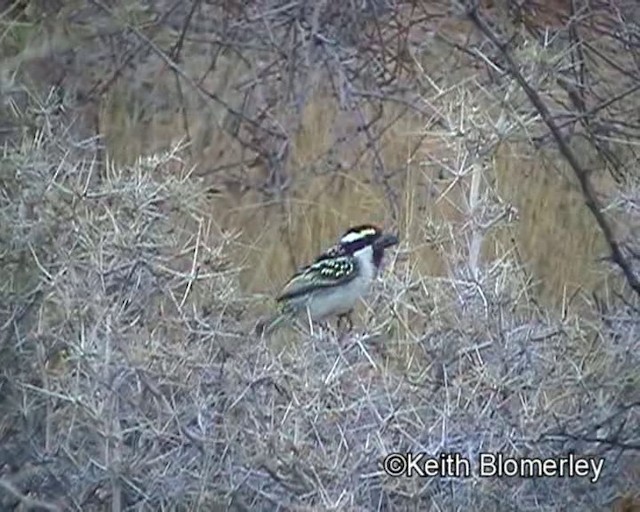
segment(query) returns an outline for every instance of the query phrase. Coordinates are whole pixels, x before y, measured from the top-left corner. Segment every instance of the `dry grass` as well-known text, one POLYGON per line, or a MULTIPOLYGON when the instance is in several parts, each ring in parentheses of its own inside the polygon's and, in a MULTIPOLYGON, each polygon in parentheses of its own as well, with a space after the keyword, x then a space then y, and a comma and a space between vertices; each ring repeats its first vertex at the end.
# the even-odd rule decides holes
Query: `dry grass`
MULTIPOLYGON (((562 319, 536 304, 530 282, 512 250, 496 255, 476 267, 476 280, 468 275, 470 224, 462 222, 447 237, 427 239, 427 231, 405 239, 399 252, 393 256, 356 332, 341 343, 330 332, 297 335, 284 344, 252 337, 256 298, 241 291, 240 269, 231 257, 245 242, 213 221, 206 191, 174 152, 96 173, 95 165, 71 145, 53 114, 20 149, 7 154, 2 164, 3 287, 2 474, 3 508, 42 502, 51 510, 387 510, 392 509, 557 510, 563 507, 600 509, 634 488, 637 477, 637 450, 638 398, 638 317, 628 306, 612 304, 592 321, 569 313, 562 319), (553 457, 568 453, 606 457, 605 470, 596 485, 579 478, 538 479, 480 478, 391 478, 382 472, 380 460, 395 451, 456 452, 474 461, 481 451, 521 456, 553 457), (422 272, 418 255, 423 244, 449 260, 447 277, 422 272)), ((486 198, 482 213, 492 213, 486 198)), ((490 194, 483 180, 479 192, 490 194)))
MULTIPOLYGON (((317 86, 326 78, 320 73, 313 75, 296 131, 292 134, 286 172, 292 183, 285 204, 245 187, 263 178, 264 169, 223 127, 232 122, 221 106, 209 101, 204 105, 202 95, 185 87, 176 91, 174 73, 159 56, 143 51, 135 67, 119 69, 121 79, 105 90, 99 101, 80 115, 95 119, 111 159, 118 164, 132 163, 142 154, 165 151, 188 138, 190 162, 212 187, 223 192, 210 202, 210 214, 225 228, 240 231, 244 246, 235 256, 243 259, 242 285, 246 290, 272 292, 300 261, 308 259, 321 246, 355 221, 394 222, 406 238, 416 239, 425 229, 423 218, 442 225, 458 220, 458 188, 449 188, 451 175, 436 179, 446 165, 456 166, 459 151, 451 147, 451 135, 429 134, 428 120, 402 111, 402 105, 386 104, 379 124, 391 126, 382 139, 381 155, 389 169, 398 169, 403 178, 394 183, 402 207, 394 213, 379 183, 372 179, 372 157, 365 135, 353 136, 356 121, 325 88, 317 86), (240 172, 227 168, 246 161, 240 172)), ((588 292, 598 289, 602 279, 594 269, 594 263, 602 254, 602 245, 579 195, 568 192, 568 183, 554 158, 508 142, 492 158, 502 199, 518 208, 521 223, 500 244, 513 246, 530 269, 542 301, 556 308, 577 289, 588 292)), ((419 82, 426 91, 424 101, 449 117, 448 106, 464 99, 457 87, 458 83, 472 84, 481 73, 477 63, 464 59, 431 33, 419 34, 429 44, 417 55, 410 80, 419 82), (439 90, 423 84, 440 83, 439 90)), ((210 58, 201 45, 186 42, 182 64, 184 71, 236 108, 259 110, 256 99, 247 101, 240 86, 255 78, 246 62, 225 51, 215 59, 215 72, 210 72, 210 58)), ((45 37, 39 31, 21 57, 28 62, 44 52, 42 40, 49 36, 54 47, 68 48, 70 42, 87 45, 87 55, 70 74, 87 83, 90 90, 110 78, 111 69, 105 69, 101 78, 98 66, 90 66, 92 55, 91 23, 69 24, 45 37)), ((468 23, 451 16, 438 17, 438 35, 462 45, 477 40, 468 23)), ((424 247, 418 258, 421 270, 436 275, 447 275, 446 264, 431 247, 424 247)), ((492 91, 474 92, 476 106, 496 114, 497 102, 492 91)), ((529 48, 520 57, 544 63, 555 58, 550 48, 541 57, 529 48)), ((159 41, 171 41, 171 31, 154 29, 159 41)), ((55 74, 49 63, 37 60, 31 65, 55 74)), ((71 91, 77 87, 72 78, 64 78, 71 91)), ((128 17, 134 20, 139 10, 131 8, 128 17)), ((295 115, 282 113, 283 122, 295 115)))
MULTIPOLYGON (((478 70, 427 33, 428 46, 407 73, 420 84, 419 100, 443 118, 446 128, 396 102, 385 103, 380 124, 387 127, 373 151, 354 116, 323 85, 323 74, 312 75, 300 112, 279 111, 272 115, 288 130, 287 187, 259 188, 270 179, 267 166, 230 135, 234 117, 192 90, 175 88, 175 75, 160 56, 150 52, 84 110, 61 111, 53 95, 43 99, 7 79, 1 83, 9 99, 1 108, 25 130, 0 161, 0 508, 68 510, 574 510, 631 509, 640 476, 639 304, 600 258, 606 249, 564 164, 553 150, 531 148, 541 126, 509 82, 488 90, 478 70), (270 341, 252 335, 257 316, 272 306, 270 297, 291 271, 333 240, 347 225, 374 221, 398 230, 402 239, 367 303, 360 308, 355 332, 340 341, 333 331, 300 332, 291 328, 270 341), (387 453, 456 452, 475 461, 481 451, 517 456, 556 457, 571 454, 606 458, 603 474, 595 485, 586 478, 391 478, 382 471, 381 461, 387 453), (102 140, 77 137, 78 118, 95 120, 102 140), (390 172, 384 183, 374 171, 376 150, 390 172)), ((238 85, 254 78, 251 67, 227 51, 216 62, 216 73, 203 73, 210 60, 185 44, 184 69, 236 108, 255 113, 262 105, 247 105, 238 85)), ((637 171, 621 187, 604 173, 595 175, 612 223, 632 241, 640 226, 637 171)), ((536 69, 560 58, 523 47, 521 58, 542 93, 567 99, 536 69)), ((467 25, 442 20, 441 33, 465 45, 467 25)), ((100 72, 87 49, 79 74, 100 72)), ((628 168, 634 167, 633 144, 618 144, 628 168)), ((572 141, 584 162, 597 168, 602 162, 572 141)), ((37 39, 16 62, 46 47, 37 39)), ((90 22, 70 39, 87 42, 90 22)))
MULTIPOLYGON (((310 120, 295 141, 291 169, 296 183, 284 208, 250 192, 240 193, 232 186, 210 203, 211 215, 226 227, 240 230, 245 244, 238 255, 249 270, 243 273, 243 286, 251 291, 274 290, 299 263, 306 261, 326 243, 351 224, 370 221, 389 224, 394 223, 383 191, 370 178, 370 161, 365 160, 330 176, 318 176, 307 172, 326 152, 332 129, 339 121, 327 114, 332 100, 324 98, 311 103, 307 108, 310 120)), ((602 279, 595 273, 595 261, 604 254, 604 247, 577 190, 558 168, 559 164, 527 149, 506 147, 495 154, 493 162, 502 199, 518 209, 520 222, 517 228, 501 239, 501 243, 518 247, 522 260, 530 263, 534 279, 543 285, 537 289, 545 303, 556 306, 577 289, 587 292, 598 289, 602 279)), ((403 202, 399 217, 395 222, 404 238, 418 240, 430 222, 439 225, 458 220, 459 187, 450 188, 452 179, 438 179, 438 168, 443 161, 454 160, 456 155, 445 156, 449 143, 441 137, 421 141, 420 159, 399 164, 425 135, 419 120, 408 120, 399 124, 386 139, 383 154, 390 167, 401 166, 407 175, 398 185, 397 193, 403 202)), ((422 271, 437 275, 446 275, 445 264, 432 247, 424 247, 417 258, 422 271)), ((138 134, 149 129, 135 126, 124 127, 117 122, 117 128, 123 139, 139 140, 138 134)), ((167 133, 180 133, 178 118, 167 129, 167 133)), ((118 155, 126 154, 120 144, 107 146, 118 155)), ((167 145, 172 139, 160 136, 155 139, 156 144, 167 145)), ((340 155, 345 163, 350 161, 350 155, 340 155)), ((392 120, 398 113, 390 112, 387 117, 392 120)), ((224 159, 215 162, 223 166, 224 159)), ((201 162, 210 162, 204 156, 201 162)))
MULTIPOLYGON (((106 89, 100 100, 80 114, 98 125, 109 155, 116 164, 131 164, 142 154, 164 151, 189 138, 188 159, 212 187, 223 192, 210 202, 210 214, 225 228, 239 230, 245 245, 237 255, 248 269, 242 275, 242 287, 252 291, 273 291, 298 262, 309 258, 321 245, 355 221, 394 222, 407 239, 422 235, 426 218, 439 225, 457 220, 458 189, 449 187, 451 175, 438 179, 443 166, 457 167, 459 151, 451 148, 451 135, 427 132, 433 129, 425 118, 402 112, 402 105, 386 104, 379 124, 389 127, 381 142, 381 154, 388 168, 401 170, 395 184, 401 207, 393 213, 381 184, 372 179, 373 158, 364 135, 354 135, 356 123, 351 112, 343 112, 335 97, 316 84, 324 79, 322 74, 312 77, 309 95, 291 140, 286 172, 292 182, 285 204, 246 187, 263 179, 264 168, 223 128, 233 122, 218 104, 205 103, 200 93, 184 87, 177 93, 174 73, 159 56, 143 52, 135 67, 119 70, 122 79, 106 89), (247 162, 239 171, 234 168, 238 162, 247 162)), ((579 287, 589 292, 597 287, 598 279, 593 276, 593 261, 602 254, 592 223, 578 196, 567 194, 565 178, 559 172, 543 172, 558 166, 540 152, 509 145, 492 156, 503 200, 519 208, 521 222, 513 235, 523 261, 531 265, 534 279, 541 284, 541 298, 554 307, 560 304, 568 291, 579 287), (571 233, 570 243, 557 244, 558 239, 566 242, 567 230, 571 233)), ((465 97, 456 87, 458 83, 473 84, 480 71, 451 51, 451 47, 428 35, 429 44, 418 60, 411 79, 426 84, 440 81, 444 69, 447 80, 438 90, 425 86, 424 104, 436 106, 446 116, 452 115, 447 109, 465 97)), ((244 97, 239 86, 253 79, 252 70, 229 52, 217 57, 215 72, 207 72, 212 62, 196 43, 185 43, 184 73, 201 79, 202 85, 225 99, 233 108, 259 109, 244 97)), ((468 24, 444 18, 439 26, 440 33, 462 44, 471 36, 468 24)), ((420 254, 421 269, 432 274, 446 275, 446 263, 428 246, 420 254)), ((82 61, 73 72, 93 90, 100 78, 97 68, 82 61)), ((478 107, 495 111, 497 104, 494 94, 473 92, 478 107)), ((88 46, 87 26, 72 27, 70 37, 88 46)), ((47 68, 47 62, 35 61, 33 67, 47 68)), ((69 90, 79 87, 67 77, 69 90)), ((29 59, 34 49, 30 48, 22 58, 29 59)), ((107 69, 104 82, 112 71, 107 69)))

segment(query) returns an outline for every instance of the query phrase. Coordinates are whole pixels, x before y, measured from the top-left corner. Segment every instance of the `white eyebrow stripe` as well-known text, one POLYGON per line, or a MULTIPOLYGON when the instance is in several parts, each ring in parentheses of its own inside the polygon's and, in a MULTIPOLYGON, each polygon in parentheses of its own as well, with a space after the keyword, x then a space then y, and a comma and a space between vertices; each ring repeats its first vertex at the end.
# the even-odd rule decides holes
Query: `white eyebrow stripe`
POLYGON ((375 235, 376 231, 372 229, 362 230, 364 231, 354 232, 350 232, 344 235, 341 239, 341 243, 349 243, 354 242, 368 236, 375 235))

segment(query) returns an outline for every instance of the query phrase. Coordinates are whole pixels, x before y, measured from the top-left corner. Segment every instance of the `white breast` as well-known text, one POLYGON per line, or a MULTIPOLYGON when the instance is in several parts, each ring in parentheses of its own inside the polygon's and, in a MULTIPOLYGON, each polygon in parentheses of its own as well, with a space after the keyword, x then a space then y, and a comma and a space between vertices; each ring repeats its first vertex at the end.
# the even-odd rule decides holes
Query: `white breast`
POLYGON ((327 289, 319 290, 308 299, 306 304, 313 320, 319 320, 328 316, 346 313, 351 310, 356 306, 357 302, 366 296, 375 277, 377 270, 373 263, 372 248, 368 246, 355 253, 354 256, 358 260, 359 266, 359 275, 345 285, 335 289, 327 289))

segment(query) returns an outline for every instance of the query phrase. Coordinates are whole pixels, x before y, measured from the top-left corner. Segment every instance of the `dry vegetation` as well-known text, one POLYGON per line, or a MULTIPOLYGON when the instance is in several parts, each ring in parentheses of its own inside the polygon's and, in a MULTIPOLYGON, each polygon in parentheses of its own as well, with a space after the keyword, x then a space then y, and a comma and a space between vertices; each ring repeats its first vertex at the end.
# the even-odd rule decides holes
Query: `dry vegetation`
POLYGON ((492 511, 637 510, 640 490, 640 178, 637 146, 640 139, 640 14, 635 2, 482 2, 479 8, 446 2, 325 2, 86 1, 2 3, 0 135, 5 147, 0 166, 0 510, 482 510, 492 511), (297 332, 294 328, 271 340, 256 339, 252 328, 280 283, 349 224, 370 220, 398 230, 402 238, 352 332, 341 342, 332 331, 297 332), (596 484, 585 478, 390 478, 379 464, 386 453, 458 453, 474 461, 481 451, 520 456, 556 457, 572 453, 606 458, 603 474, 596 484))

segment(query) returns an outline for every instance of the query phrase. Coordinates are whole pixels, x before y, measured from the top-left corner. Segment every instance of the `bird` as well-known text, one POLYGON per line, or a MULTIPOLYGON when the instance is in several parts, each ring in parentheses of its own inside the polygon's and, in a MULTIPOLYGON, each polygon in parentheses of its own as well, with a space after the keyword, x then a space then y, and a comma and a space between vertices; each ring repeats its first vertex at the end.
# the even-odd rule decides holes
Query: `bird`
POLYGON ((288 280, 276 298, 279 311, 266 321, 260 322, 256 328, 257 333, 264 335, 270 334, 287 320, 305 314, 310 321, 321 321, 333 316, 338 317, 338 328, 342 320, 347 320, 352 328, 351 313, 358 301, 366 296, 381 267, 385 250, 390 247, 399 243, 398 237, 381 229, 373 224, 362 224, 350 228, 342 235, 337 243, 318 255, 312 263, 301 268, 288 280))

